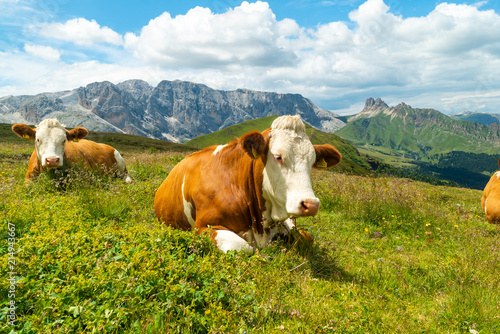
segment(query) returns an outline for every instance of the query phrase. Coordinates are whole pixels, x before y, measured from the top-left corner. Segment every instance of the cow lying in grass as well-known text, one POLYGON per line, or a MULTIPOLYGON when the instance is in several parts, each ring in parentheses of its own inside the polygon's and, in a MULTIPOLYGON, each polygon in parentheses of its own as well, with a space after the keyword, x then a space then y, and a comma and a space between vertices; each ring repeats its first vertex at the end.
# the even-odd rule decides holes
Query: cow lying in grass
MULTIPOLYGON (((481 203, 483 209, 486 215, 488 222, 494 224, 500 224, 500 170, 491 177, 485 188, 483 192, 481 203)), ((500 167, 500 158, 498 163, 500 167)))
MULTIPOLYGON (((253 254, 254 248, 263 247, 277 234, 287 234, 295 225, 294 220, 288 217, 313 216, 317 214, 320 204, 312 189, 310 177, 312 167, 323 168, 334 166, 340 162, 342 156, 332 145, 312 145, 305 131, 305 126, 298 116, 284 116, 276 119, 270 129, 263 132, 253 131, 226 145, 212 146, 188 156, 175 167, 156 192, 154 206, 158 219, 174 227, 185 230, 196 229, 198 234, 209 230, 212 241, 224 252, 235 250, 253 254)), ((307 232, 300 232, 307 239, 311 239, 307 232)))
POLYGON ((78 163, 91 168, 100 170, 107 173, 111 173, 122 178, 128 183, 133 182, 127 171, 124 160, 118 151, 109 145, 96 143, 92 141, 83 139, 89 132, 80 126, 68 131, 55 119, 47 119, 43 121, 34 129, 25 124, 16 124, 12 126, 12 130, 19 136, 25 139, 35 142, 35 149, 32 154, 29 163, 25 179, 30 181, 44 170, 61 167, 70 168, 72 164, 78 163))

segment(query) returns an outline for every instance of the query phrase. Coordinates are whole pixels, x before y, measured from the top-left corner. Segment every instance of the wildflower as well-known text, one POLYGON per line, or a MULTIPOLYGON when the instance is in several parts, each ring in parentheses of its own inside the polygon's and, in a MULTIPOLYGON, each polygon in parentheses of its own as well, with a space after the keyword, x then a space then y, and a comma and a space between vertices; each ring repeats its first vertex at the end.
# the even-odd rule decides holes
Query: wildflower
POLYGON ((365 232, 369 232, 369 229, 367 228, 365 228, 365 232))
POLYGON ((456 228, 458 228, 458 225, 456 224, 453 226, 456 228))
POLYGON ((212 312, 210 310, 206 310, 205 313, 205 315, 208 315, 212 312))
POLYGON ((431 225, 430 223, 426 223, 426 225, 427 227, 431 225))

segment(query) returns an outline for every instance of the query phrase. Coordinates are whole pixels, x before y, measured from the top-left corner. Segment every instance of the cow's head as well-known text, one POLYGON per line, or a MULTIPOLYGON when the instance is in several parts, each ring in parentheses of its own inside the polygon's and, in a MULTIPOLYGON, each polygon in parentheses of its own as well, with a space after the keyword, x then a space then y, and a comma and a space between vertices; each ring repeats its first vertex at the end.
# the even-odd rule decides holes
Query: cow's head
POLYGON ((16 124, 12 126, 12 130, 19 136, 28 140, 34 141, 37 155, 39 161, 43 167, 54 168, 63 166, 63 160, 66 143, 68 140, 73 141, 77 141, 85 137, 89 133, 86 129, 81 127, 77 127, 69 131, 68 131, 55 119, 47 119, 43 121, 34 129, 25 124, 16 124))
MULTIPOLYGON (((311 183, 311 168, 325 168, 333 166, 339 163, 342 155, 332 145, 313 145, 306 134, 304 125, 299 116, 284 116, 276 119, 272 124, 270 131, 263 132, 263 138, 266 142, 265 146, 254 138, 245 150, 255 157, 259 156, 266 162, 263 174, 263 195, 266 201, 266 210, 269 210, 270 218, 277 222, 292 216, 312 216, 318 213, 319 207, 319 200, 314 194, 311 183)), ((242 136, 242 140, 249 140, 242 136)))

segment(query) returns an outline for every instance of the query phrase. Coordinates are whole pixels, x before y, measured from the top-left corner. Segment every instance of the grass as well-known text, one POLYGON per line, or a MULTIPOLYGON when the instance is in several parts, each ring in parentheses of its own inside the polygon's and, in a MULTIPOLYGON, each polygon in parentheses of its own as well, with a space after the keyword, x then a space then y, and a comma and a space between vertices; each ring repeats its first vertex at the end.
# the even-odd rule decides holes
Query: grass
POLYGON ((0 201, 1 223, 0 263, 2 278, 0 282, 0 331, 23 333, 365 333, 469 333, 471 329, 483 333, 500 332, 500 233, 498 227, 488 224, 480 208, 481 191, 467 189, 442 187, 396 178, 370 178, 329 171, 313 171, 313 185, 323 204, 317 217, 299 219, 298 223, 316 238, 312 247, 277 240, 251 257, 238 253, 221 254, 206 237, 171 229, 157 222, 153 209, 154 193, 169 172, 186 153, 131 149, 121 149, 134 183, 129 186, 119 179, 109 179, 78 171, 69 174, 65 187, 55 187, 56 181, 45 176, 26 186, 23 182, 31 147, 29 142, 12 142, 0 145, 0 201), (9 281, 12 264, 16 273, 15 298, 7 297, 12 291, 9 281), (9 325, 10 303, 15 300, 15 327, 9 325), (9 244, 9 233, 15 236, 15 244, 9 244), (8 263, 11 255, 16 263, 8 263))
POLYGON ((398 168, 405 167, 415 167, 415 160, 403 157, 404 151, 400 156, 394 155, 394 151, 383 147, 368 145, 370 146, 361 146, 357 147, 358 151, 363 154, 371 156, 381 161, 382 162, 398 168))

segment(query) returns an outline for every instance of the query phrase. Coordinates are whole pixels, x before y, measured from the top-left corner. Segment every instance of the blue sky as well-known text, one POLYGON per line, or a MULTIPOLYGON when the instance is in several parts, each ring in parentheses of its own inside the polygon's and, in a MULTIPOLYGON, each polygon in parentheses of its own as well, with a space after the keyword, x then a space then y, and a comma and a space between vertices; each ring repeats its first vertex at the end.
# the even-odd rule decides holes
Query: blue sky
POLYGON ((217 0, 151 1, 54 0, 46 1, 24 0, 0 0, 0 96, 30 94, 73 89, 93 82, 106 80, 115 83, 130 79, 143 79, 154 85, 163 80, 185 80, 202 83, 216 89, 233 90, 238 88, 302 94, 321 107, 342 114, 360 112, 367 97, 380 97, 390 105, 405 102, 415 107, 431 107, 446 113, 456 113, 466 110, 500 113, 500 6, 498 1, 456 2, 384 0, 357 0, 253 1, 217 0))

